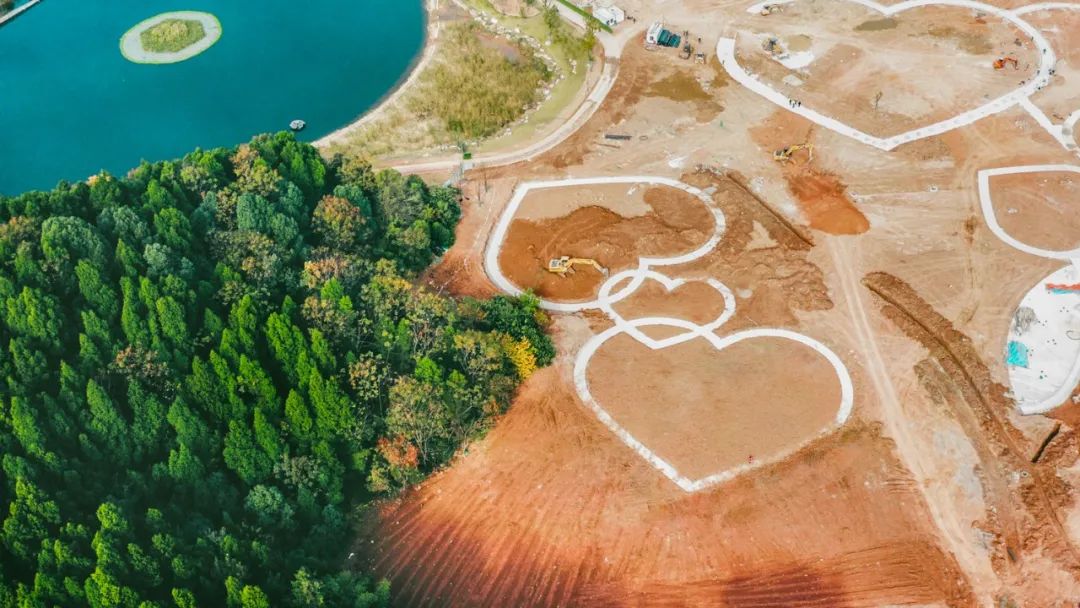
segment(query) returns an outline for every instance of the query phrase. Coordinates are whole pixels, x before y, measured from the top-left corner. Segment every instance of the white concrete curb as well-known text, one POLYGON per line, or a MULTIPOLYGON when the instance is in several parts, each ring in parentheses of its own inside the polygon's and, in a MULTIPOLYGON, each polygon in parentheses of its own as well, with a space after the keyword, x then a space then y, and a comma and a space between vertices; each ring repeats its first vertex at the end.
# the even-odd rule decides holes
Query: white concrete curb
POLYGON ((1008 21, 1030 36, 1040 53, 1040 63, 1035 76, 1025 85, 975 108, 948 119, 887 138, 876 137, 809 108, 790 105, 791 99, 754 77, 738 64, 735 54, 735 39, 721 37, 717 44, 716 54, 726 71, 739 83, 777 105, 799 115, 827 129, 885 151, 889 151, 900 145, 936 135, 971 124, 985 117, 1008 109, 1025 100, 1050 82, 1049 70, 1056 64, 1056 57, 1049 43, 1035 27, 1018 17, 1016 12, 972 0, 910 0, 887 6, 868 0, 847 0, 889 16, 911 9, 928 6, 952 6, 982 11, 1008 21))
MULTIPOLYGON (((503 291, 517 295, 524 291, 511 282, 502 272, 497 260, 510 225, 526 195, 533 190, 559 187, 610 184, 643 184, 665 185, 683 190, 695 196, 709 208, 714 217, 714 233, 706 243, 692 251, 674 257, 660 258, 645 257, 639 258, 638 271, 643 271, 651 267, 686 263, 703 256, 716 247, 726 229, 723 213, 713 205, 710 197, 699 189, 673 179, 655 176, 614 176, 610 177, 572 178, 558 180, 522 183, 515 191, 489 238, 485 254, 485 270, 493 282, 503 291)), ((546 309, 561 312, 572 312, 603 307, 599 298, 591 301, 578 303, 565 303, 541 300, 541 306, 546 309)), ((633 291, 624 289, 616 301, 633 291)), ((609 277, 604 284, 611 283, 616 277, 609 277)), ((642 278, 633 286, 635 290, 642 278)))
POLYGON ((679 188, 699 198, 713 213, 715 220, 713 235, 705 244, 685 254, 664 258, 641 257, 636 268, 617 273, 604 281, 595 300, 579 303, 564 303, 541 300, 541 305, 548 310, 570 312, 599 308, 613 320, 614 326, 591 338, 577 355, 574 368, 575 387, 584 404, 624 443, 686 492, 694 492, 728 480, 742 473, 783 459, 818 438, 834 430, 846 421, 852 411, 854 390, 848 369, 833 351, 817 340, 790 330, 767 328, 753 329, 719 337, 714 333, 734 315, 737 301, 730 289, 719 281, 710 278, 705 281, 721 295, 726 306, 718 318, 704 325, 676 318, 658 316, 628 320, 615 310, 614 304, 632 294, 647 280, 657 281, 670 292, 686 283, 686 279, 670 278, 652 267, 682 264, 702 257, 715 248, 727 228, 724 216, 703 191, 678 181, 657 176, 620 176, 570 179, 525 183, 518 187, 499 220, 487 243, 484 264, 490 278, 501 289, 515 295, 523 292, 501 272, 498 258, 509 227, 526 195, 533 190, 566 186, 602 184, 659 184, 679 188), (592 356, 607 340, 624 332, 654 351, 699 338, 709 341, 717 351, 744 340, 766 337, 788 339, 812 348, 833 366, 841 385, 841 398, 833 423, 816 434, 772 457, 714 473, 700 479, 690 479, 650 449, 617 422, 592 396, 587 379, 587 367, 592 356), (639 329, 648 326, 663 326, 684 329, 682 333, 659 340, 650 337, 639 329), (612 293, 624 281, 624 286, 612 293))
POLYGON ((1048 323, 1049 327, 1034 326, 1021 340, 1029 349, 1034 342, 1039 345, 1037 353, 1032 355, 1031 369, 1009 366, 1009 382, 1015 403, 1023 415, 1041 414, 1054 409, 1066 402, 1080 381, 1080 346, 1069 338, 1062 328, 1076 327, 1076 316, 1074 312, 1080 298, 1077 294, 1052 294, 1044 287, 1048 283, 1074 283, 1079 275, 1077 266, 1068 265, 1056 270, 1033 286, 1019 304, 1032 308, 1042 322, 1048 323), (1038 375, 1034 369, 1045 370, 1045 376, 1038 375), (1064 370, 1060 364, 1073 359, 1064 370), (1052 389, 1048 395, 1044 392, 1048 385, 1052 389), (1063 332, 1067 336, 1057 341, 1063 332))
MULTIPOLYGON (((700 337, 709 341, 717 351, 745 340, 766 337, 788 339, 810 347, 821 355, 834 367, 841 385, 841 399, 833 423, 799 444, 792 446, 771 458, 758 460, 696 479, 691 479, 681 474, 677 469, 646 446, 623 427, 594 399, 588 386, 587 367, 591 358, 603 343, 626 330, 627 326, 636 329, 645 326, 664 326, 687 327, 695 324, 671 318, 647 318, 622 322, 589 340, 578 354, 574 369, 575 388, 583 401, 612 432, 650 464, 686 492, 695 492, 729 480, 740 474, 784 459, 813 441, 835 430, 847 420, 853 408, 853 384, 847 368, 833 351, 818 341, 796 332, 780 329, 763 328, 738 332, 721 337, 698 326, 686 333, 645 344, 655 350, 700 337)), ((734 309, 724 312, 729 315, 734 313, 734 309)))
MULTIPOLYGON (((1057 251, 1040 248, 1023 242, 1006 232, 997 219, 993 204, 990 181, 992 177, 1018 174, 1064 172, 1080 174, 1080 166, 1061 164, 1043 164, 994 168, 980 170, 977 177, 980 206, 985 222, 992 233, 1005 243, 1018 250, 1035 256, 1072 262, 1073 267, 1080 267, 1080 248, 1064 251, 1057 251)), ((1078 351, 1067 375, 1053 393, 1034 402, 1029 402, 1020 393, 1024 382, 1030 384, 1030 380, 1024 380, 1019 372, 1010 368, 1009 378, 1016 405, 1022 414, 1028 415, 1045 413, 1063 404, 1080 381, 1080 353, 1078 351)), ((1045 319, 1048 315, 1047 311, 1053 312, 1055 306, 1041 307, 1035 304, 1043 300, 1036 291, 1045 290, 1044 283, 1054 281, 1055 276, 1069 269, 1068 266, 1056 271, 1035 285, 1021 302, 1020 306, 1030 306, 1045 319)), ((1052 313, 1049 318, 1055 318, 1052 313)))
POLYGON ((988 227, 998 238, 1018 250, 1040 257, 1063 260, 1075 260, 1080 259, 1080 248, 1064 251, 1048 250, 1030 245, 1019 240, 1006 232, 998 222, 993 205, 990 184, 990 178, 997 176, 1006 175, 1051 172, 1067 172, 1080 174, 1080 166, 1061 164, 1046 164, 1042 165, 1013 166, 979 170, 978 175, 978 192, 981 209, 988 227))

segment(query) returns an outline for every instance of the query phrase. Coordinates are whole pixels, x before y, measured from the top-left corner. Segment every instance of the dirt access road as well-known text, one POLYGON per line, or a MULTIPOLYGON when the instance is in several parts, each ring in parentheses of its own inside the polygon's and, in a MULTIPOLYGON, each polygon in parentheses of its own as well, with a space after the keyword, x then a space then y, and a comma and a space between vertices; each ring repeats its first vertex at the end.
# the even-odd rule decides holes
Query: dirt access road
MULTIPOLYGON (((1075 404, 1040 416, 1018 416, 1008 397, 1004 350, 1014 309, 1028 290, 1064 262, 1018 251, 989 230, 980 209, 977 172, 988 167, 1079 163, 1037 115, 1055 124, 1072 78, 1072 55, 1059 48, 1054 81, 1025 104, 1013 104, 967 125, 882 150, 771 102, 734 80, 724 65, 682 61, 674 51, 647 51, 634 39, 621 52, 618 75, 602 104, 567 137, 524 163, 472 170, 462 185, 468 199, 456 246, 424 279, 437 289, 456 294, 496 293, 483 270, 483 254, 494 225, 521 182, 570 177, 652 175, 683 181, 707 193, 726 221, 723 237, 707 255, 662 271, 687 283, 671 291, 654 286, 617 305, 623 317, 668 316, 700 324, 725 306, 704 283, 712 279, 728 287, 737 307, 717 335, 757 328, 780 328, 818 339, 840 357, 854 381, 854 408, 843 425, 775 463, 750 468, 715 486, 687 493, 629 447, 582 402, 574 383, 574 357, 592 338, 614 327, 608 315, 593 311, 554 315, 558 361, 529 380, 510 412, 445 470, 370 514, 356 544, 357 562, 392 580, 400 605, 491 606, 1073 606, 1080 601, 1080 510, 1074 498, 1080 474, 1075 404), (813 161, 801 153, 789 165, 773 161, 773 151, 797 143, 813 143, 813 161), (628 134, 630 140, 605 140, 604 133, 628 134)), ((993 59, 1011 43, 988 11, 943 10, 932 20, 897 12, 897 27, 863 32, 840 0, 795 0, 799 6, 765 17, 745 11, 749 3, 627 1, 625 7, 643 23, 659 16, 709 53, 723 36, 775 32, 872 57, 878 47, 904 54, 906 63, 880 76, 824 49, 808 66, 778 72, 760 46, 740 46, 742 63, 767 65, 775 86, 817 92, 803 100, 822 115, 851 116, 851 124, 917 126, 939 118, 922 101, 945 97, 960 112, 1002 92, 1013 69, 994 70, 993 59), (956 58, 957 71, 934 72, 933 79, 956 79, 943 88, 913 67, 944 55, 956 58)), ((631 413, 639 411, 658 440, 699 447, 677 456, 705 468, 726 466, 694 433, 710 433, 700 412, 733 404, 708 398, 708 387, 729 385, 740 364, 701 353, 667 353, 650 364, 648 350, 616 342, 600 366, 589 368, 591 387, 631 413), (672 393, 658 371, 680 374, 679 359, 709 380, 672 393)), ((634 196, 575 192, 518 217, 535 232, 512 235, 507 246, 525 252, 506 261, 528 274, 530 241, 538 248, 585 210, 596 234, 648 213, 634 196)), ((1037 222, 1062 211, 1064 191, 1053 175, 996 184, 995 199, 1037 222), (1045 184, 1056 207, 1044 211, 1036 205, 1045 184)), ((628 263, 653 235, 638 234, 593 253, 602 264, 628 263)), ((1037 11, 1040 27, 1055 27, 1050 43, 1079 35, 1080 20, 1037 11)), ((812 359, 785 368, 768 358, 757 368, 821 382, 812 359)), ((786 385, 786 375, 769 386, 738 389, 766 404, 784 405, 768 392, 786 385)), ((750 445, 768 445, 767 425, 744 427, 750 445)), ((1011 215, 1009 228, 1030 239, 1044 233, 1011 215)), ((763 409, 777 427, 788 424, 782 409, 763 409)), ((1072 242, 1065 224, 1051 243, 1072 242)), ((808 408, 815 408, 814 388, 806 390, 808 408)), ((650 337, 659 340, 677 335, 666 329, 650 337)), ((585 247, 588 238, 559 246, 585 247)), ((569 297, 589 295, 594 283, 569 297)))

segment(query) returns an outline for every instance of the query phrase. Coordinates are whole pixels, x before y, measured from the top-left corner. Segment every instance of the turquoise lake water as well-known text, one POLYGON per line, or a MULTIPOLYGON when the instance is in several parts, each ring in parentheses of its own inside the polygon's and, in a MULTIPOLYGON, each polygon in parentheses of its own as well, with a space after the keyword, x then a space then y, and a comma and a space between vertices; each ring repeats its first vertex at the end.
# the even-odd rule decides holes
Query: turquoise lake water
POLYGON ((322 0, 315 2, 264 0, 257 2, 186 0, 179 3, 161 0, 45 0, 0 29, 0 194, 14 194, 26 190, 52 188, 59 179, 79 181, 102 169, 121 174, 141 161, 175 158, 193 149, 235 145, 258 133, 287 129, 291 119, 301 118, 309 125, 298 137, 310 141, 341 127, 378 102, 406 73, 423 45, 425 18, 420 0, 322 0), (119 50, 119 39, 130 27, 150 16, 170 10, 196 10, 214 13, 222 23, 223 37, 207 51, 182 63, 166 65, 139 65, 125 60, 119 50))

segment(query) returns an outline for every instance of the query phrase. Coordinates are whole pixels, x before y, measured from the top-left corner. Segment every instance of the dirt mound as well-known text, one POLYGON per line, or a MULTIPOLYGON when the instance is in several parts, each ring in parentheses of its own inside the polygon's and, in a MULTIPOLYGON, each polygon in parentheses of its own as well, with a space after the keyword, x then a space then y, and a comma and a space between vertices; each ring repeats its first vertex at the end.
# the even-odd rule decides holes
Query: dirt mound
POLYGON ((784 176, 793 194, 796 198, 811 227, 831 234, 846 235, 860 234, 868 230, 870 225, 868 220, 858 209, 846 194, 846 187, 836 175, 818 170, 810 166, 798 166, 790 164, 784 168, 784 176))
POLYGON ((577 267, 573 273, 561 277, 546 270, 548 260, 562 256, 595 259, 612 273, 637 266, 640 256, 669 256, 689 251, 705 242, 711 236, 715 223, 710 211, 699 199, 683 191, 665 186, 653 186, 644 191, 644 200, 652 211, 641 216, 625 217, 605 207, 593 206, 579 207, 566 216, 538 221, 515 220, 510 226, 499 257, 500 266, 504 274, 517 286, 533 290, 543 298, 565 301, 580 301, 593 298, 606 277, 592 267, 577 267))
POLYGON ((1015 562, 1027 553, 1040 553, 1057 561, 1062 568, 1080 576, 1080 555, 1063 526, 1059 512, 1072 505, 1071 491, 1055 473, 1053 458, 1041 459, 1038 466, 1029 461, 1038 449, 1007 421, 1007 412, 1013 406, 1005 395, 1004 387, 994 382, 988 369, 969 338, 954 328, 951 322, 938 313, 909 286, 895 276, 880 272, 867 275, 862 282, 885 303, 883 313, 909 336, 923 344, 941 373, 933 374, 933 368, 916 369, 924 386, 950 407, 980 451, 988 490, 995 493, 987 501, 996 505, 989 519, 998 524, 994 531, 1002 540, 995 558, 995 567, 1003 571, 1007 562, 1015 562))
POLYGON ((806 259, 813 243, 803 236, 797 226, 793 226, 766 206, 728 176, 707 171, 683 175, 682 180, 702 188, 716 188, 712 198, 725 215, 726 234, 714 251, 693 262, 681 266, 663 269, 668 275, 689 278, 714 278, 721 281, 735 293, 738 305, 736 315, 725 327, 725 332, 756 326, 796 327, 800 324, 796 311, 828 310, 833 306, 821 269, 806 259), (755 230, 763 230, 777 245, 769 248, 752 248, 755 230))
MULTIPOLYGON (((861 234, 870 228, 869 221, 847 194, 847 187, 838 176, 819 167, 816 160, 810 160, 807 151, 797 151, 781 168, 782 174, 810 227, 829 233, 843 235, 861 234)), ((772 155, 773 151, 783 149, 794 144, 807 143, 813 144, 815 140, 814 125, 801 116, 785 111, 779 110, 772 113, 767 121, 751 130, 752 136, 766 154, 772 155)))

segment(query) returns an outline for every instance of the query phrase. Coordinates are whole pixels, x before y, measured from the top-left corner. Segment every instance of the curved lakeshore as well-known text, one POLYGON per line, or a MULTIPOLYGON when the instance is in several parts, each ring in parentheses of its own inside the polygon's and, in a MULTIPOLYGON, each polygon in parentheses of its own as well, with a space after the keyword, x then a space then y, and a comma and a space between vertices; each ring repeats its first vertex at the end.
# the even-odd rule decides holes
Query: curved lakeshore
POLYGON ((218 42, 222 33, 221 23, 215 15, 199 11, 174 11, 159 14, 141 21, 126 32, 120 39, 120 51, 125 58, 132 62, 146 64, 169 64, 184 61, 202 53, 218 42), (169 52, 161 52, 145 49, 142 38, 143 34, 169 20, 174 20, 196 22, 202 26, 203 36, 180 50, 169 52))
MULTIPOLYGON (((558 76, 554 83, 554 95, 549 88, 540 103, 499 133, 473 142, 473 164, 489 166, 507 164, 532 157, 564 140, 585 122, 598 107, 613 84, 623 47, 635 34, 637 28, 624 28, 617 34, 597 32, 597 52, 588 58, 587 69, 577 72, 577 65, 586 63, 581 58, 569 59, 563 55, 557 61, 546 55, 549 65, 562 63, 556 69, 566 74, 573 71, 579 75, 564 80, 565 76, 558 76)), ((461 164, 461 155, 456 146, 434 143, 426 147, 410 148, 406 142, 405 153, 386 155, 368 150, 356 142, 369 129, 381 130, 409 113, 401 108, 410 101, 410 93, 422 84, 426 72, 436 69, 453 33, 440 10, 440 4, 466 12, 492 35, 523 41, 546 54, 549 50, 536 41, 544 39, 545 34, 521 20, 500 14, 496 17, 461 0, 425 0, 428 24, 424 49, 408 74, 388 96, 351 122, 312 142, 327 154, 353 150, 380 159, 380 164, 408 171, 422 172, 452 170, 461 164)), ((579 34, 586 29, 579 16, 560 4, 554 4, 563 21, 579 34)))
MULTIPOLYGON (((204 149, 244 142, 257 133, 286 130, 291 119, 304 118, 308 127, 296 137, 309 142, 355 120, 359 113, 378 105, 410 71, 422 49, 426 22, 421 0, 389 3, 358 3, 347 0, 327 0, 318 11, 296 11, 294 2, 271 0, 260 5, 256 19, 244 3, 216 3, 211 0, 189 0, 181 6, 167 0, 146 0, 99 4, 42 1, 2 27, 0 56, 33 58, 8 64, 0 73, 0 90, 11 93, 3 99, 9 139, 21 145, 0 147, 0 194, 53 187, 58 180, 79 181, 104 169, 117 174, 144 160, 173 158, 199 146, 204 149), (191 59, 154 68, 118 52, 122 35, 139 23, 138 31, 169 18, 176 8, 213 14, 230 31, 206 51, 191 59), (377 22, 396 35, 389 37, 356 37, 356 23, 377 22), (42 45, 46 39, 63 39, 64 45, 42 45), (71 99, 79 99, 79 113, 71 112, 71 99), (313 57, 333 57, 335 61, 311 61, 313 57)), ((188 23, 187 31, 158 37, 173 42, 171 47, 149 44, 149 48, 171 50, 198 37, 199 27, 188 23)), ((183 49, 187 56, 213 40, 207 35, 196 46, 183 49)))
POLYGON ((430 64, 435 54, 441 23, 435 13, 438 5, 438 0, 425 0, 424 5, 427 22, 421 53, 415 58, 406 72, 394 87, 386 93, 382 99, 351 121, 312 142, 317 147, 324 147, 343 142, 359 129, 382 116, 391 105, 400 99, 403 94, 416 82, 418 78, 430 64))

